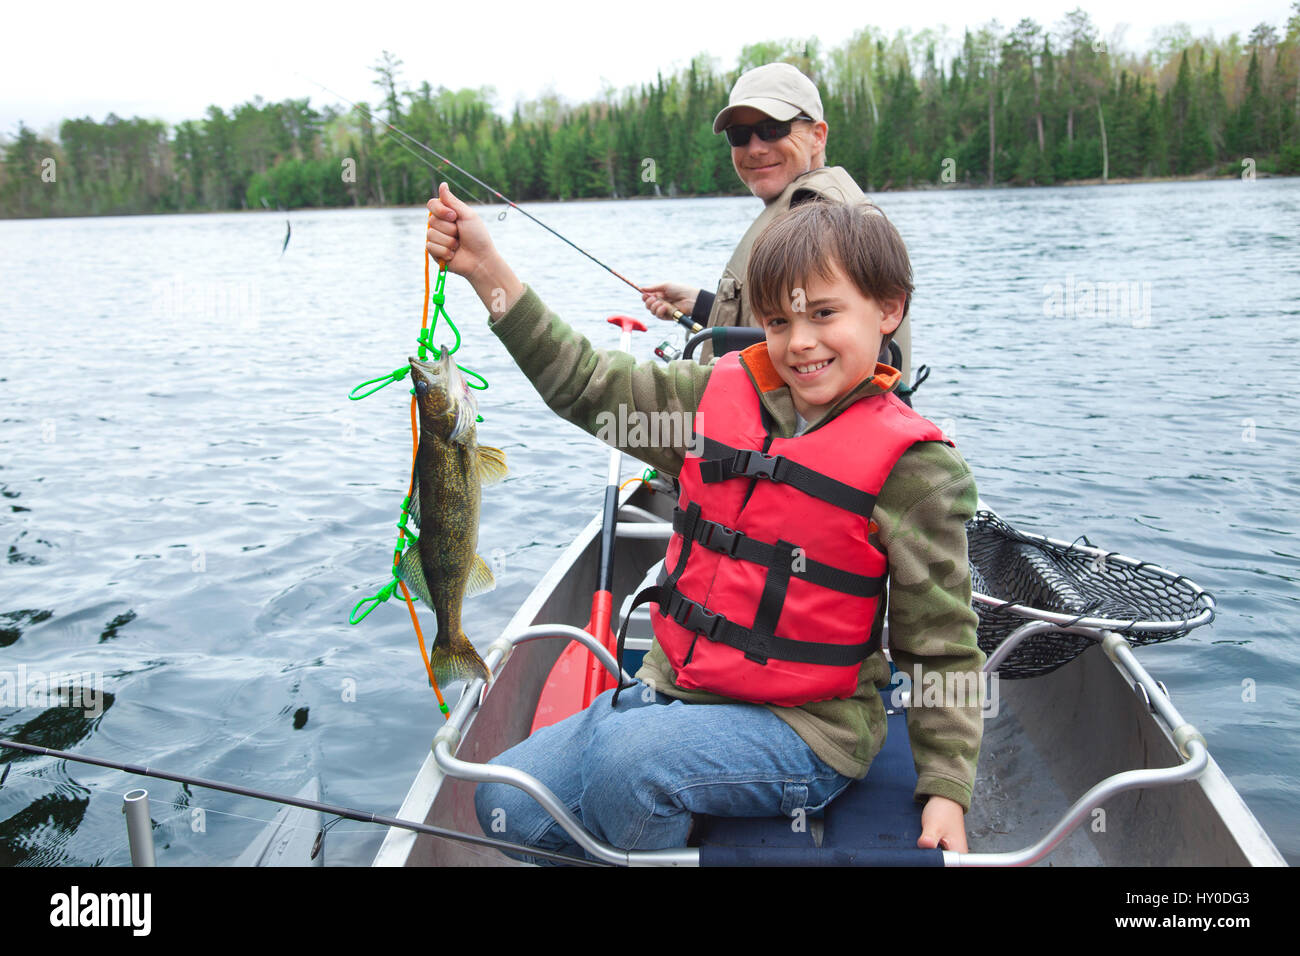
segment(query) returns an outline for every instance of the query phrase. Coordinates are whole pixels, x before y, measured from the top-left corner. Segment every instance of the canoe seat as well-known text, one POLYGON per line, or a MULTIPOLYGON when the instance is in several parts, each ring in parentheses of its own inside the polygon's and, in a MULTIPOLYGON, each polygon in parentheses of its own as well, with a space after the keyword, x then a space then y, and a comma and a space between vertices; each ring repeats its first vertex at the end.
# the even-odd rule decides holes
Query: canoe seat
POLYGON ((824 809, 820 822, 811 820, 799 832, 790 818, 743 818, 697 817, 690 845, 700 847, 703 865, 743 865, 758 862, 797 865, 943 865, 941 850, 918 850, 915 844, 921 833, 920 816, 922 805, 912 799, 916 778, 904 712, 901 708, 888 716, 886 743, 864 779, 855 781, 824 809))

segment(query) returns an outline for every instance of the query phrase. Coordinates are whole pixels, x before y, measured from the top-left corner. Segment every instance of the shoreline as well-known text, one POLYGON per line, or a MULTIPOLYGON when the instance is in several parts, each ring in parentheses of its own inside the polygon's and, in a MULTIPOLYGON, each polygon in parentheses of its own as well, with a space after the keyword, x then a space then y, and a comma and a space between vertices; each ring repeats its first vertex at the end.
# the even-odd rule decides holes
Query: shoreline
MULTIPOLYGON (((920 183, 898 188, 870 189, 869 196, 916 192, 1039 189, 1126 185, 1224 181, 1241 179, 1240 175, 1202 173, 1184 175, 1153 177, 1110 177, 1104 184, 1100 177, 1080 180, 1068 180, 1048 185, 1033 183, 1028 184, 1000 183, 992 185, 969 183, 920 183)), ((0 222, 94 218, 224 214, 286 214, 309 211, 346 210, 402 210, 423 208, 423 205, 380 205, 322 206, 300 206, 291 210, 277 209, 211 209, 144 212, 124 212, 75 215, 8 217, 0 216, 0 222)), ((703 193, 653 196, 551 198, 526 200, 522 203, 530 206, 566 203, 586 203, 620 201, 652 201, 686 199, 733 198, 753 198, 743 193, 703 193)), ((1297 179, 1300 175, 1257 171, 1254 179, 1297 179)), ((510 208, 508 204, 496 202, 488 204, 467 203, 473 208, 510 208)))

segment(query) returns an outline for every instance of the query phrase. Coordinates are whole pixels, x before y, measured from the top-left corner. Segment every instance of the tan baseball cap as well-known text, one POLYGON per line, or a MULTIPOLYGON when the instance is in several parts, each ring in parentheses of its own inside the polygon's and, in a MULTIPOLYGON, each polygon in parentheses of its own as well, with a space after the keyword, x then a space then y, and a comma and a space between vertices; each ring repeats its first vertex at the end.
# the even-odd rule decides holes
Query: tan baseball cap
POLYGON ((787 121, 802 113, 818 121, 825 119, 818 89, 797 67, 787 63, 772 63, 755 68, 741 75, 736 82, 729 97, 729 105, 718 114, 713 125, 713 132, 720 133, 729 125, 734 109, 748 107, 759 110, 775 120, 787 121))

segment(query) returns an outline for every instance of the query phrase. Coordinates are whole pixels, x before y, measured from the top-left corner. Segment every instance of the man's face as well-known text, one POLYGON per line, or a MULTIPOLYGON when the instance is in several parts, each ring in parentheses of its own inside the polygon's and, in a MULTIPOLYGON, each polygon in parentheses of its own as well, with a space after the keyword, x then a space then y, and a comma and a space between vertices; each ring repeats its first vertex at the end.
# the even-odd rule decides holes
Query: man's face
MULTIPOLYGON (((827 126, 824 121, 814 122, 798 120, 792 122, 790 135, 774 142, 765 142, 755 133, 744 147, 731 147, 733 164, 739 177, 755 196, 770 204, 796 177, 823 165, 827 126)), ((752 125, 772 118, 757 109, 747 107, 739 108, 732 114, 729 125, 752 125)))

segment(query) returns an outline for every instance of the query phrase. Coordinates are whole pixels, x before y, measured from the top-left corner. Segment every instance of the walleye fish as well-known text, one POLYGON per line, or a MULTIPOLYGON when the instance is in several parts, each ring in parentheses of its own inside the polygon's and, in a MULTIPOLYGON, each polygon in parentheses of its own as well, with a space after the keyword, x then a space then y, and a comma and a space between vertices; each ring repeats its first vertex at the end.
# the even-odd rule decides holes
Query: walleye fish
POLYGON ((445 349, 435 361, 409 360, 417 398, 419 431, 412 499, 409 510, 419 530, 418 541, 406 549, 398 565, 398 576, 435 612, 438 628, 429 662, 440 687, 455 681, 490 677, 485 664, 461 628, 462 599, 491 589, 496 585, 489 566, 476 554, 482 485, 494 483, 507 475, 504 451, 476 444, 477 404, 463 376, 445 349))

